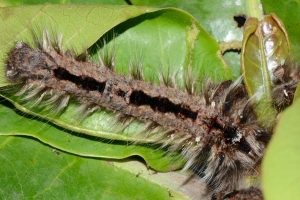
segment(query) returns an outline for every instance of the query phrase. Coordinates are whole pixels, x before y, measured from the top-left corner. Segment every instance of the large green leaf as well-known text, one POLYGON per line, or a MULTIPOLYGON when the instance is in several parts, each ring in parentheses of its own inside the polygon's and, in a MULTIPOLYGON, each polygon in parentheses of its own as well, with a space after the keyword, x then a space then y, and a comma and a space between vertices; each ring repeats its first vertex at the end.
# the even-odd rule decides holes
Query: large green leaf
POLYGON ((29 5, 34 5, 47 3, 60 4, 74 4, 78 3, 85 4, 93 4, 112 5, 125 5, 129 4, 125 1, 123 0, 108 0, 110 1, 104 0, 46 0, 48 1, 42 0, 25 0, 27 1, 21 0, 2 0, 2 2, 0 2, 0 7, 14 6, 29 5))
POLYGON ((182 167, 183 161, 178 158, 178 155, 174 154, 166 154, 164 149, 159 149, 155 150, 154 146, 149 146, 134 144, 118 141, 105 140, 97 137, 86 136, 81 133, 71 132, 59 127, 51 125, 46 121, 41 121, 40 119, 24 115, 19 112, 16 113, 11 107, 7 101, 6 104, 0 106, 0 116, 6 116, 0 118, 1 130, 1 135, 20 135, 33 137, 41 141, 46 144, 58 149, 78 155, 83 156, 101 158, 105 158, 120 159, 129 157, 134 155, 138 155, 144 158, 148 165, 154 169, 160 171, 166 171, 175 170, 182 167))
MULTIPOLYGON (((173 196, 172 199, 187 199, 186 196, 174 191, 178 185, 172 184, 165 186, 160 185, 155 179, 156 174, 152 175, 148 175, 147 169, 134 163, 125 165, 119 165, 112 160, 108 161, 90 158, 79 157, 57 150, 26 137, 8 136, 0 136, 0 160, 1 164, 0 171, 0 187, 1 185, 0 196, 1 199, 96 199, 151 199, 171 199, 170 194, 173 196)), ((160 179, 165 175, 159 175, 160 179)))
MULTIPOLYGON (((248 7, 248 3, 246 1, 242 3, 238 0, 221 1, 217 0, 191 0, 187 1, 175 0, 168 1, 162 0, 132 0, 131 2, 135 5, 143 5, 165 7, 176 7, 184 10, 188 12, 193 15, 210 34, 223 46, 223 44, 232 42, 241 41, 243 33, 243 29, 238 27, 237 23, 234 19, 234 16, 249 16, 250 12, 252 9, 248 7)), ((239 77, 241 75, 240 70, 240 57, 238 53, 229 51, 225 53, 224 58, 229 66, 233 73, 235 78, 239 77)), ((231 46, 226 44, 224 46, 231 46)), ((232 48, 232 50, 238 47, 232 48)))
POLYGON ((132 0, 131 2, 135 5, 146 5, 150 6, 171 7, 176 7, 187 11, 193 15, 197 20, 202 22, 201 24, 205 27, 208 32, 211 33, 216 40, 221 42, 235 40, 241 40, 242 38, 243 30, 237 27, 237 23, 233 19, 233 15, 243 14, 247 14, 247 3, 241 3, 237 0, 224 1, 212 0, 193 0, 184 2, 179 0, 168 1, 162 0, 149 0, 145 1, 141 0, 132 0))
POLYGON ((263 175, 262 179, 263 183, 264 193, 266 200, 293 199, 298 199, 300 195, 299 189, 300 185, 299 181, 300 177, 299 167, 300 163, 300 158, 299 154, 300 150, 300 142, 299 120, 300 101, 296 101, 292 106, 285 110, 281 116, 276 128, 275 133, 268 147, 263 164, 263 175))

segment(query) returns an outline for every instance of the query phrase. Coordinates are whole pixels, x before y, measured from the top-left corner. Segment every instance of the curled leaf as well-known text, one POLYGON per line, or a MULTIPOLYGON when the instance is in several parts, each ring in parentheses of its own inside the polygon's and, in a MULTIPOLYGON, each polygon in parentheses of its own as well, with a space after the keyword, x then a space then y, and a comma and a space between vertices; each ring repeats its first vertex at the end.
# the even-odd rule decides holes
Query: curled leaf
POLYGON ((287 57, 290 53, 290 46, 288 36, 285 30, 283 23, 277 18, 275 14, 270 14, 272 15, 265 16, 261 22, 256 18, 250 18, 246 20, 242 49, 241 62, 245 85, 249 96, 255 98, 257 105, 255 110, 262 124, 268 127, 272 128, 274 124, 276 115, 277 113, 273 105, 271 91, 272 93, 272 71, 278 66, 282 65, 287 57))

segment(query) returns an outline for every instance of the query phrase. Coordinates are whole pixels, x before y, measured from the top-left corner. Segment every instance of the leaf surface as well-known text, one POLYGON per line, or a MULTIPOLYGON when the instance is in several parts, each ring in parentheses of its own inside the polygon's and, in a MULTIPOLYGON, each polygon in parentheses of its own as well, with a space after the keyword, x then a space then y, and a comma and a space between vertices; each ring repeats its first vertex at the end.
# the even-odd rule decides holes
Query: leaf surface
MULTIPOLYGON (((0 184, 1 188, 0 195, 0 199, 67 199, 153 199, 153 195, 158 199, 188 199, 187 197, 171 189, 170 193, 173 197, 169 197, 168 187, 173 187, 172 185, 166 186, 160 185, 149 178, 145 179, 142 174, 137 177, 137 174, 142 171, 133 165, 125 167, 121 167, 113 162, 90 158, 86 158, 66 153, 40 143, 27 137, 7 136, 0 136, 0 160, 1 164, 0 171, 0 184)), ((144 174, 149 173, 143 167, 142 169, 144 174)))
POLYGON ((267 200, 292 199, 297 199, 300 195, 299 189, 300 185, 299 181, 300 177, 299 169, 300 161, 299 153, 300 149, 300 144, 299 117, 300 101, 296 101, 293 105, 286 109, 281 116, 272 139, 267 149, 263 163, 263 173, 262 180, 264 191, 264 195, 267 200))
POLYGON ((50 124, 46 121, 42 121, 38 118, 24 115, 15 112, 11 107, 8 102, 0 107, 0 116, 6 116, 0 118, 1 131, 1 135, 20 135, 33 137, 41 141, 46 144, 58 149, 81 156, 100 158, 104 158, 121 159, 136 155, 143 157, 149 166, 158 171, 167 171, 179 169, 183 164, 183 160, 179 159, 178 155, 174 154, 166 154, 164 149, 155 149, 155 146, 151 146, 132 144, 120 141, 104 140, 103 138, 86 136, 81 133, 72 132, 65 129, 50 124))

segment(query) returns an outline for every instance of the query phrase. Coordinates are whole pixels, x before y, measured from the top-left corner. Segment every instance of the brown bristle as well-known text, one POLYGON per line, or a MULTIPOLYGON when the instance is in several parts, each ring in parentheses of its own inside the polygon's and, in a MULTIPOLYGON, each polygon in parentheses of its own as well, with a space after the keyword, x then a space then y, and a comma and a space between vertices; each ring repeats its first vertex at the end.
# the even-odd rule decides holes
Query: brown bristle
POLYGON ((222 195, 216 196, 215 200, 261 200, 265 199, 263 197, 262 191, 259 188, 251 187, 250 188, 238 190, 234 190, 234 191, 222 197, 222 195))

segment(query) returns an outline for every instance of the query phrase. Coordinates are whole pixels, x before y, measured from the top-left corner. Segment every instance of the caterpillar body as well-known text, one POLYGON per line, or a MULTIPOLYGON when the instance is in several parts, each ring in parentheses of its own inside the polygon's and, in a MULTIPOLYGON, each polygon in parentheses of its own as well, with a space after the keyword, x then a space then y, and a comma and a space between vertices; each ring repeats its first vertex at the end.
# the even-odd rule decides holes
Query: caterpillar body
POLYGON ((49 37, 45 36, 40 47, 35 49, 22 42, 17 43, 8 55, 6 66, 6 76, 12 83, 22 83, 23 87, 16 95, 27 101, 35 101, 37 106, 56 105, 56 110, 62 112, 68 104, 71 98, 76 99, 85 113, 79 113, 84 115, 103 109, 120 113, 121 116, 146 122, 148 125, 144 132, 138 133, 147 137, 153 137, 156 142, 172 151, 180 151, 186 162, 184 169, 190 169, 201 177, 214 192, 225 194, 237 189, 244 177, 257 173, 255 169, 259 164, 264 153, 265 147, 270 138, 271 134, 259 125, 250 101, 240 79, 234 82, 228 81, 217 84, 208 81, 200 94, 188 92, 193 90, 185 91, 171 87, 172 84, 156 85, 142 80, 142 74, 136 74, 132 77, 127 77, 119 74, 114 71, 111 63, 106 65, 87 62, 77 59, 68 51, 64 52, 60 47, 54 49, 49 37), (163 131, 160 135, 154 134, 158 129, 163 131))
POLYGON ((273 83, 274 87, 272 91, 272 96, 274 100, 274 103, 276 107, 279 111, 283 111, 287 106, 291 105, 294 99, 294 95, 300 80, 300 69, 297 63, 295 62, 290 58, 288 59, 287 59, 283 65, 279 66, 274 70, 273 75, 274 73, 274 78, 273 83))

